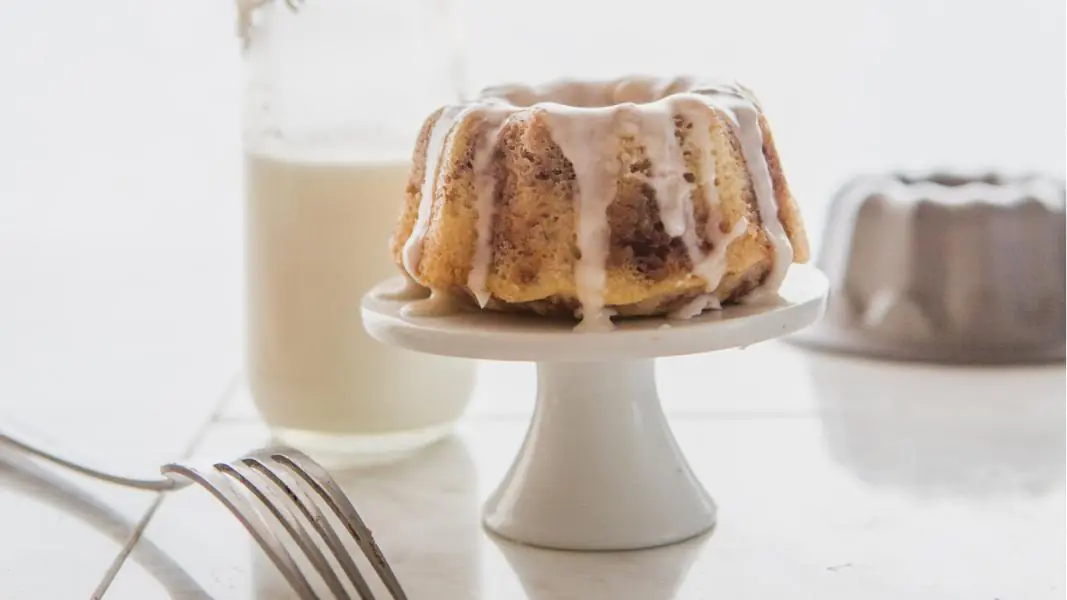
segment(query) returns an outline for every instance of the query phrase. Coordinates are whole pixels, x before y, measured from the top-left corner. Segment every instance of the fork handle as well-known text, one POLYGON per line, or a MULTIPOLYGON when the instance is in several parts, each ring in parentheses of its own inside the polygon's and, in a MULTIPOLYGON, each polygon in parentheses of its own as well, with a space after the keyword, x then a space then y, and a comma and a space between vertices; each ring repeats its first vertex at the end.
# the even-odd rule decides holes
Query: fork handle
POLYGON ((99 480, 126 487, 150 491, 164 491, 180 489, 190 484, 186 481, 180 481, 170 478, 148 479, 130 478, 98 470, 88 466, 65 458, 4 433, 0 431, 0 446, 8 445, 28 454, 68 469, 99 480))

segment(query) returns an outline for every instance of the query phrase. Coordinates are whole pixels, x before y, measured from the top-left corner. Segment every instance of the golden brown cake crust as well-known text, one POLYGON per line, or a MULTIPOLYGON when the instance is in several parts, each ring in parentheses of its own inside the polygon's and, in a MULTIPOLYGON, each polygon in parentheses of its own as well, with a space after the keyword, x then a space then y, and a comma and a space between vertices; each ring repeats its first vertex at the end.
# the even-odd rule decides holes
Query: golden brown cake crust
POLYGON ((810 259, 810 247, 805 226, 798 205, 792 195, 785 177, 778 152, 774 142, 772 131, 766 117, 761 114, 760 123, 764 139, 763 151, 769 166, 778 205, 778 216, 784 227, 792 245, 794 253, 794 262, 801 264, 807 263, 810 259))
MULTIPOLYGON (((581 258, 576 200, 580 193, 574 164, 557 143, 544 106, 536 105, 512 109, 498 124, 485 112, 470 109, 460 112, 446 132, 439 161, 429 156, 432 137, 447 109, 440 109, 426 118, 413 153, 413 166, 404 204, 391 241, 391 251, 399 267, 421 285, 475 298, 469 279, 477 261, 479 209, 491 211, 486 309, 572 315, 582 307, 576 269, 581 258), (424 190, 433 190, 423 233, 416 233, 424 190), (494 185, 489 204, 479 203, 479 186, 490 178, 494 185), (405 260, 405 246, 418 246, 419 261, 405 260), (475 156, 486 139, 494 140, 484 157, 475 156), (475 169, 479 159, 485 168, 475 169)), ((711 291, 718 301, 733 302, 760 286, 772 270, 775 247, 767 232, 738 134, 721 112, 710 109, 703 115, 708 131, 698 131, 690 110, 669 115, 690 195, 695 247, 687 246, 682 237, 668 234, 660 212, 660 201, 650 180, 658 166, 649 159, 646 141, 639 135, 619 134, 614 197, 605 210, 611 240, 604 267, 603 303, 619 315, 661 315, 709 292, 709 282, 694 272, 693 249, 705 255, 724 243, 724 273, 711 291), (714 182, 702 182, 700 174, 714 168, 714 182), (736 227, 744 225, 735 239, 723 237, 736 227)), ((798 207, 789 190, 768 122, 760 111, 758 118, 764 156, 777 210, 775 215, 792 246, 793 262, 807 262, 809 255, 808 241, 798 207)))

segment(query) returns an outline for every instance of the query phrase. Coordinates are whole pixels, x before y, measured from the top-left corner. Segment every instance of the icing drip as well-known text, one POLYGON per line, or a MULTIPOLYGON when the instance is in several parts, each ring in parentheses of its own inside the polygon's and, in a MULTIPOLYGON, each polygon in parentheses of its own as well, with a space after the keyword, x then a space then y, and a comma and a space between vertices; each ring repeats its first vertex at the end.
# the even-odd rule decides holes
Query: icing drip
MULTIPOLYGON (((704 163, 711 173, 710 180, 705 178, 701 183, 705 188, 708 199, 718 205, 718 196, 714 186, 714 157, 710 152, 710 136, 708 121, 703 115, 710 107, 704 102, 694 103, 683 96, 672 96, 647 106, 639 114, 640 132, 646 155, 651 165, 649 182, 655 193, 660 216, 665 232, 672 237, 682 239, 691 263, 694 267, 693 272, 705 280, 709 291, 713 291, 721 278, 700 270, 700 266, 708 263, 701 253, 692 199, 694 190, 685 178, 687 166, 676 135, 675 114, 679 114, 694 124, 694 128, 702 130, 695 139, 695 146, 700 153, 705 154, 704 163)), ((711 240, 716 247, 721 234, 716 224, 707 230, 718 235, 711 240)), ((669 82, 661 87, 668 89, 677 82, 669 82)))
MULTIPOLYGON (((695 145, 701 153, 701 163, 703 167, 696 175, 696 182, 704 191, 707 206, 711 215, 715 215, 718 211, 720 201, 717 187, 715 183, 716 177, 716 166, 714 154, 711 150, 712 143, 710 129, 710 121, 707 117, 705 111, 715 109, 703 99, 692 95, 678 97, 676 103, 682 115, 693 124, 692 134, 695 145)), ((708 234, 720 231, 714 224, 712 219, 708 219, 708 234)))
POLYGON ((424 238, 428 230, 437 180, 437 172, 441 156, 443 155, 448 135, 464 111, 462 106, 449 106, 444 109, 432 128, 426 151, 426 167, 424 175, 416 223, 402 250, 402 257, 404 268, 411 277, 416 279, 422 252, 424 238))
POLYGON ((502 126, 508 113, 499 111, 486 114, 488 128, 475 150, 473 161, 477 216, 476 229, 476 246, 468 279, 468 286, 475 297, 480 307, 485 308, 491 296, 487 287, 489 272, 493 256, 492 233, 494 202, 497 186, 497 182, 491 170, 491 160, 497 144, 502 126))
POLYGON ((696 264, 692 270, 707 281, 707 290, 712 291, 718 287, 726 271, 726 254, 730 244, 744 233, 748 226, 748 221, 743 216, 734 224, 729 232, 724 235, 720 231, 713 248, 700 263, 696 264))
POLYGON ((426 298, 430 293, 428 289, 420 285, 405 273, 404 281, 401 285, 395 288, 381 291, 378 295, 379 298, 386 300, 408 301, 422 299, 426 298))
POLYGON ((650 164, 650 171, 648 182, 654 190, 661 220, 668 235, 675 238, 680 237, 686 232, 687 224, 685 203, 691 194, 684 178, 685 164, 676 138, 673 117, 673 104, 668 102, 657 102, 641 109, 635 107, 624 113, 626 126, 622 132, 639 136, 650 164))
POLYGON ((690 190, 684 195, 684 206, 685 230, 681 236, 687 252, 691 264, 695 266, 699 264, 701 260, 701 255, 699 239, 696 232, 696 219, 692 199, 692 191, 690 190))
POLYGON ((669 319, 682 320, 687 320, 702 313, 706 310, 710 309, 715 310, 721 310, 721 303, 718 298, 710 294, 698 296, 676 309, 667 314, 669 319))
MULTIPOLYGON (((717 288, 725 272, 725 264, 726 250, 730 243, 744 232, 747 227, 747 221, 743 218, 737 222, 729 233, 725 234, 720 230, 721 214, 719 209, 720 201, 716 182, 716 169, 715 156, 711 149, 712 145, 710 122, 706 114, 706 110, 714 110, 703 98, 688 95, 677 97, 675 101, 680 113, 693 124, 693 143, 700 154, 699 159, 702 167, 696 175, 695 184, 703 191, 708 212, 708 217, 705 234, 713 250, 701 258, 697 249, 690 250, 690 258, 693 265, 693 272, 706 282, 706 289, 710 292, 717 288)), ((693 239, 692 245, 696 246, 695 217, 689 234, 693 239)), ((690 198, 690 211, 693 203, 690 198)))
POLYGON ((778 215, 778 207, 774 192, 769 166, 763 152, 763 138, 758 109, 754 103, 740 96, 717 97, 713 96, 709 99, 725 111, 737 135, 752 183, 763 228, 772 246, 774 257, 771 269, 758 289, 744 298, 744 302, 764 299, 768 294, 776 294, 793 259, 793 249, 778 215))
POLYGON ((450 315, 456 312, 461 307, 461 302, 453 294, 438 290, 432 290, 429 297, 409 303, 402 308, 400 312, 402 316, 409 317, 433 317, 450 315))
POLYGON ((552 138, 571 162, 576 175, 577 239, 580 256, 575 267, 575 279, 578 299, 581 305, 581 320, 576 331, 594 331, 612 328, 609 311, 605 310, 606 264, 610 248, 610 231, 606 211, 615 198, 620 165, 616 157, 616 111, 577 111, 560 105, 550 104, 543 113, 552 133, 552 138))

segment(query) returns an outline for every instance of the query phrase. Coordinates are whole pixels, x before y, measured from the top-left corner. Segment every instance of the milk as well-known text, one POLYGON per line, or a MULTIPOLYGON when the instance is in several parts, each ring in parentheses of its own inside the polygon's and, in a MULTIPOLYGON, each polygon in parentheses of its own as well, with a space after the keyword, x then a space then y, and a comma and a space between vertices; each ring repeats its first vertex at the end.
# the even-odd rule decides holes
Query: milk
POLYGON ((247 376, 255 404, 281 440, 299 447, 356 453, 396 450, 421 445, 443 435, 465 410, 474 382, 474 364, 467 360, 426 355, 390 347, 368 337, 361 324, 360 297, 375 284, 400 273, 389 255, 388 241, 402 204, 410 166, 409 161, 344 161, 326 156, 246 152, 247 296, 247 376))

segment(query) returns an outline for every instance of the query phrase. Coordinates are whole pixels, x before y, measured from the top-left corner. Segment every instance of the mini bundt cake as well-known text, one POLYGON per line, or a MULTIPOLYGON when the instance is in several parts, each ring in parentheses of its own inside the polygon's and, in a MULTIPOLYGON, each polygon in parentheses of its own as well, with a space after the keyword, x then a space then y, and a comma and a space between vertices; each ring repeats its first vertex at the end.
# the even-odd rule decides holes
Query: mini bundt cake
POLYGON ((464 296, 486 309, 530 311, 546 315, 566 314, 581 318, 580 330, 610 328, 612 315, 665 315, 686 318, 721 305, 775 294, 790 264, 808 260, 808 243, 799 212, 786 183, 772 137, 760 105, 750 91, 736 84, 634 77, 604 82, 560 81, 537 87, 515 85, 486 89, 474 102, 437 109, 425 122, 416 145, 406 200, 391 242, 392 256, 411 280, 439 295, 464 296))

